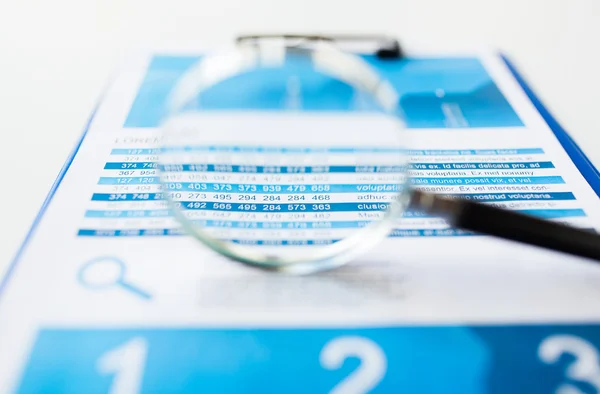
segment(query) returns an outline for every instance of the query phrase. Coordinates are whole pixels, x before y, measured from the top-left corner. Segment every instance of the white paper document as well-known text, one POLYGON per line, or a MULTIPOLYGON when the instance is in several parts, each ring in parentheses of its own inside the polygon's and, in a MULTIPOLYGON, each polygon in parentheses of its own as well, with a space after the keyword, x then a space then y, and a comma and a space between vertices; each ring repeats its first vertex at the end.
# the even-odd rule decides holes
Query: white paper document
MULTIPOLYGON (((206 149, 214 167, 212 178, 200 182, 183 174, 168 191, 160 189, 157 172, 160 121, 166 96, 178 78, 198 60, 199 54, 162 53, 133 56, 123 67, 103 97, 76 152, 0 290, 0 393, 19 392, 27 393, 274 392, 432 392, 489 393, 544 392, 583 392, 600 388, 600 266, 585 260, 450 228, 442 219, 407 212, 387 239, 349 265, 336 270, 307 276, 273 274, 247 267, 218 255, 185 233, 169 211, 161 193, 179 193, 177 199, 191 203, 196 216, 234 240, 239 234, 235 227, 276 216, 282 227, 258 226, 248 243, 282 240, 279 228, 312 231, 318 240, 332 240, 367 217, 359 211, 394 191, 369 164, 369 156, 380 147, 348 148, 343 137, 317 152, 337 169, 351 157, 364 176, 359 184, 345 185, 343 174, 330 174, 316 165, 304 170, 276 173, 285 189, 272 189, 266 163, 256 175, 255 188, 239 189, 240 179, 248 174, 219 164, 219 155, 245 150, 287 154, 277 148, 254 145, 251 135, 244 141, 213 138, 206 149), (358 206, 346 210, 339 195, 355 194, 358 206)), ((471 56, 449 57, 425 56, 396 61, 367 59, 398 88, 410 138, 412 187, 442 194, 453 194, 592 230, 600 229, 600 199, 499 55, 475 53, 471 56)), ((255 112, 222 111, 222 118, 277 112, 269 104, 240 102, 255 112)), ((348 116, 345 109, 357 103, 342 97, 338 108, 317 115, 335 120, 348 116)), ((314 147, 299 131, 290 136, 299 151, 286 153, 298 156, 314 147)), ((320 108, 320 98, 308 96, 301 102, 308 108, 320 108)), ((314 115, 307 109, 307 125, 314 115)))

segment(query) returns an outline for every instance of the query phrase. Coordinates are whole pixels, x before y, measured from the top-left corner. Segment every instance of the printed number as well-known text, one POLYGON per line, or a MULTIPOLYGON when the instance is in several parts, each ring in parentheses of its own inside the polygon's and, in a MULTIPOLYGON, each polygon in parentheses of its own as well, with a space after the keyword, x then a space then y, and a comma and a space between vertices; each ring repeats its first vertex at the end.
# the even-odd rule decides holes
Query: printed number
POLYGON ((262 189, 264 192, 280 192, 281 190, 281 186, 279 185, 264 185, 263 184, 262 189))
POLYGON ((257 191, 257 189, 256 185, 248 185, 240 184, 242 185, 238 185, 238 191, 243 192, 250 192, 257 191))
MULTIPOLYGON (((207 197, 207 195, 203 193, 188 193, 187 196, 188 199, 206 199, 207 197)), ((178 192, 177 194, 179 194, 178 192)))
POLYGON ((311 187, 311 191, 317 191, 319 192, 330 191, 330 185, 312 185, 311 187))
MULTIPOLYGON (((232 189, 232 185, 228 184, 215 184, 214 183, 213 188, 215 191, 231 191, 232 189)), ((204 189, 205 188, 201 189, 204 190, 204 189)))
POLYGON ((291 185, 286 188, 287 191, 296 192, 302 192, 306 190, 306 186, 304 185, 291 185))
MULTIPOLYGON (((591 344, 580 337, 569 335, 554 335, 545 339, 540 345, 538 351, 539 358, 544 362, 550 364, 556 363, 562 354, 568 353, 573 355, 577 359, 566 369, 566 376, 570 379, 587 383, 594 387, 597 392, 600 392, 600 356, 597 349, 591 344)), ((569 384, 562 384, 556 391, 557 394, 578 394, 583 393, 576 387, 569 384)))
POLYGON ((288 210, 293 211, 298 211, 298 210, 302 211, 306 210, 306 206, 303 204, 287 204, 288 208, 288 210))
MULTIPOLYGON (((190 183, 187 185, 187 189, 192 190, 207 190, 207 185, 202 183, 190 183)), ((177 185, 183 186, 182 185, 178 183, 177 185)), ((182 187, 176 187, 179 189, 182 187)))
POLYGON ((102 374, 114 374, 114 378, 108 394, 136 394, 140 392, 145 363, 148 350, 148 345, 145 339, 140 337, 136 337, 122 345, 103 354, 98 360, 96 366, 97 370, 102 374))
POLYGON ((277 195, 266 195, 264 196, 263 197, 263 201, 279 201, 281 200, 281 196, 277 195))
POLYGON ((281 206, 280 205, 270 204, 263 204, 263 211, 268 211, 281 210, 281 206))
POLYGON ((332 394, 355 394, 366 393, 374 389, 383 378, 386 372, 387 366, 387 361, 384 353, 380 347, 372 341, 362 337, 348 336, 335 339, 327 343, 321 352, 320 357, 320 362, 321 366, 327 369, 339 369, 347 358, 352 357, 360 358, 361 364, 354 372, 339 383, 329 392, 332 394))

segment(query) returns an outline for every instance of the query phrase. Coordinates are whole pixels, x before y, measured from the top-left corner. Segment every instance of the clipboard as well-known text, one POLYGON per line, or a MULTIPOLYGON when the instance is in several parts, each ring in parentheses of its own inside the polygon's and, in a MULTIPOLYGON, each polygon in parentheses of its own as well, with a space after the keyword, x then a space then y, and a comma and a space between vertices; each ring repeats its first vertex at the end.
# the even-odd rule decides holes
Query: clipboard
MULTIPOLYGON (((557 138, 579 171, 600 198, 600 172, 593 164, 564 128, 556 120, 528 84, 507 55, 501 54, 502 59, 519 85, 557 138)), ((398 40, 384 35, 313 35, 282 34, 262 35, 247 35, 239 36, 236 41, 253 40, 263 37, 277 37, 302 39, 308 37, 312 39, 326 39, 343 45, 349 43, 353 45, 357 43, 367 47, 377 56, 383 59, 399 59, 406 56, 398 40)), ((79 139, 59 172, 22 243, 18 249, 5 274, 0 281, 0 297, 4 288, 5 288, 16 265, 38 224, 45 212, 61 182, 71 165, 73 160, 77 154, 91 124, 104 95, 102 92, 85 126, 79 139)))
MULTIPOLYGON (((349 344, 360 347, 365 352, 358 357, 379 357, 377 348, 369 341, 361 342, 355 338, 369 336, 395 349, 392 354, 401 354, 405 351, 416 353, 422 350, 411 346, 411 341, 417 340, 423 335, 449 335, 458 341, 452 345, 463 344, 464 355, 456 354, 440 363, 448 369, 443 373, 433 377, 419 371, 421 381, 432 381, 430 385, 424 388, 422 392, 443 390, 447 385, 444 376, 448 371, 466 384, 454 387, 462 393, 477 392, 481 387, 481 374, 489 357, 484 347, 467 339, 463 328, 450 326, 429 327, 373 328, 295 330, 285 330, 281 335, 279 345, 288 344, 286 350, 293 354, 295 350, 303 350, 303 340, 295 343, 297 337, 306 339, 306 343, 325 341, 337 329, 346 342, 327 342, 326 348, 314 350, 322 355, 321 364, 325 369, 336 370, 336 359, 345 360, 349 344), (456 368, 467 362, 472 368, 456 368), (403 337, 402 341, 393 342, 397 337, 403 337)), ((579 324, 550 326, 522 325, 512 326, 492 325, 468 327, 483 338, 491 336, 496 343, 504 344, 506 351, 510 351, 511 346, 529 346, 525 341, 516 344, 510 340, 515 337, 542 336, 554 332, 558 329, 567 334, 547 338, 546 348, 561 350, 560 354, 569 353, 574 346, 583 353, 573 355, 578 359, 589 353, 592 346, 589 341, 581 338, 600 340, 599 325, 593 324, 580 325, 579 324)), ((595 192, 600 196, 600 174, 583 152, 543 105, 507 57, 502 57, 514 77, 535 107, 551 129, 575 165, 595 192)), ((94 110, 77 144, 61 170, 7 273, 0 283, 0 300, 21 256, 72 163, 88 131, 96 111, 94 110)), ((522 375, 514 376, 516 366, 509 370, 513 375, 504 375, 505 371, 500 368, 491 378, 496 384, 495 388, 500 392, 512 392, 510 384, 514 382, 522 383, 527 381, 529 374, 540 372, 529 367, 530 360, 523 360, 522 375)), ((251 332, 260 340, 271 341, 268 330, 230 330, 225 334, 234 336, 251 332)), ((342 369, 337 376, 331 378, 331 386, 344 379, 340 378, 349 374, 348 369, 342 369)), ((393 44, 390 50, 385 50, 386 56, 401 56, 401 51, 395 52, 393 44)), ((194 334, 194 329, 182 330, 184 336, 192 338, 194 334)), ((559 385, 558 381, 551 379, 546 383, 549 389, 559 385)), ((178 342, 170 338, 163 338, 169 346, 177 346, 178 342)), ((218 348, 218 333, 212 333, 215 345, 213 351, 218 348)), ((161 337, 162 333, 146 330, 149 336, 161 337)), ((441 351, 452 354, 451 346, 446 348, 441 344, 441 351)), ((303 379, 320 379, 319 375, 309 375, 303 379)), ((391 365, 398 360, 388 358, 385 362, 391 365)), ((389 388, 399 383, 401 379, 389 384, 389 388)), ((66 335, 59 332, 51 332, 50 335, 66 335)), ((277 375, 277 370, 270 370, 269 374, 277 375)), ((424 359, 434 354, 425 352, 424 359)), ((139 347, 139 343, 132 343, 132 348, 139 347)), ((189 345, 199 344, 190 339, 189 345)), ((551 356, 545 364, 552 364, 551 356)), ((381 385, 380 390, 386 392, 386 388, 381 385)), ((426 362, 421 366, 426 370, 426 362)), ((537 349, 528 349, 535 353, 537 349)))

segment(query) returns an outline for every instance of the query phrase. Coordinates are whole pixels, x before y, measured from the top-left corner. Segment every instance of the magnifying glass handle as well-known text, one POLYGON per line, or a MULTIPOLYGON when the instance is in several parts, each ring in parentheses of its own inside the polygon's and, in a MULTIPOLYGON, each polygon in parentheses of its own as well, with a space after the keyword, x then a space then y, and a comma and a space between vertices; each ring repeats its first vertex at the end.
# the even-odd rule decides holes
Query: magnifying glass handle
POLYGON ((593 232, 576 228, 562 224, 475 202, 462 199, 451 199, 414 190, 411 193, 410 208, 443 217, 454 227, 494 236, 506 239, 592 259, 600 262, 600 235, 593 232))

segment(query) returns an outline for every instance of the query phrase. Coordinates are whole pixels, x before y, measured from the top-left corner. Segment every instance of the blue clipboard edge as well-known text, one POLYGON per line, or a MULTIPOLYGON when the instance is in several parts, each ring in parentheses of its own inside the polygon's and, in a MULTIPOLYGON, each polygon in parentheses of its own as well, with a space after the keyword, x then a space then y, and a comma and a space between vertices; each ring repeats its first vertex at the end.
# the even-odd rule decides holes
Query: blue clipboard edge
MULTIPOLYGON (((502 54, 501 57, 511 73, 524 91, 529 99, 553 132, 573 162, 595 193, 600 197, 600 173, 581 149, 556 120, 545 107, 541 101, 518 72, 507 56, 502 54)), ((84 128, 81 136, 61 169, 23 241, 16 253, 0 283, 0 299, 3 294, 16 268, 25 249, 29 243, 63 179, 68 171, 82 144, 89 130, 91 124, 104 97, 104 92, 99 98, 84 128)))
POLYGON ((595 193, 600 197, 600 172, 593 164, 577 144, 566 131, 551 114, 536 95, 505 54, 500 56, 529 99, 553 132, 573 162, 595 193))
POLYGON ((95 116, 104 96, 104 92, 98 100, 93 110, 84 127, 82 134, 65 162, 46 197, 39 210, 32 224, 23 241, 10 264, 4 276, 0 281, 0 299, 13 273, 25 249, 29 243, 38 226, 53 198, 64 177, 68 171, 82 144, 87 134, 91 124, 95 116))

